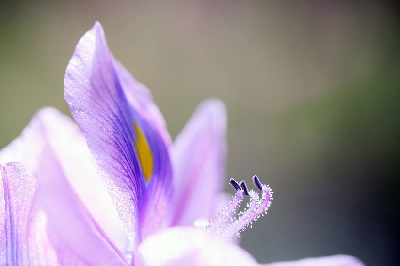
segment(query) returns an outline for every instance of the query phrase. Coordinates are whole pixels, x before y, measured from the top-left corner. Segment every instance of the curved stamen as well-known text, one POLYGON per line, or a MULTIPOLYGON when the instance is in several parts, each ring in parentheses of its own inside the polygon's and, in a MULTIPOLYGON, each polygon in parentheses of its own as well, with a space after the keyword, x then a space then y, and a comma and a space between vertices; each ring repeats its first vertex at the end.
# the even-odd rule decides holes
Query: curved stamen
POLYGON ((239 184, 241 188, 244 192, 244 194, 248 196, 249 194, 248 188, 244 180, 242 180, 239 184))
POLYGON ((238 190, 233 197, 233 198, 222 211, 222 212, 218 213, 217 216, 216 220, 214 221, 211 220, 209 225, 206 227, 207 231, 213 231, 216 233, 221 233, 221 225, 229 220, 229 219, 232 220, 232 218, 230 214, 235 212, 240 205, 241 201, 242 201, 244 196, 243 197, 244 192, 242 190, 238 190))
POLYGON ((228 240, 233 236, 235 235, 239 236, 238 233, 246 227, 252 221, 251 217, 252 217, 254 212, 256 211, 259 199, 259 195, 252 190, 249 192, 250 198, 250 203, 247 204, 247 210, 244 211, 235 222, 228 227, 224 234, 224 238, 228 240))
POLYGON ((257 211, 260 214, 267 211, 270 206, 271 206, 272 202, 272 193, 273 193, 270 187, 266 185, 262 184, 262 192, 263 190, 262 199, 263 201, 258 208, 257 211))
POLYGON ((236 181, 236 179, 235 181, 232 177, 230 180, 230 184, 234 187, 236 191, 239 191, 241 189, 239 185, 236 181))
MULTIPOLYGON (((257 195, 257 206, 251 204, 248 209, 240 218, 237 224, 233 229, 235 230, 231 232, 230 231, 230 236, 234 236, 235 234, 239 234, 239 232, 244 230, 248 225, 257 220, 260 216, 261 215, 263 216, 267 211, 271 204, 272 196, 272 190, 267 186, 263 184, 262 185, 262 190, 263 192, 262 197, 260 202, 258 199, 258 194, 257 194, 253 191, 251 191, 251 193, 257 195)), ((253 196, 252 199, 253 201, 253 196)))
POLYGON ((260 190, 262 190, 262 184, 259 180, 259 179, 255 174, 253 177, 253 182, 256 187, 260 190))
POLYGON ((211 221, 206 227, 206 231, 220 234, 225 240, 229 240, 235 235, 239 236, 241 232, 255 221, 261 216, 263 216, 271 205, 272 199, 272 191, 270 187, 261 183, 257 176, 253 176, 253 181, 254 185, 257 189, 262 191, 262 196, 260 200, 259 194, 253 190, 249 190, 244 180, 238 183, 233 179, 230 179, 230 184, 235 188, 236 192, 233 198, 221 212, 217 214, 215 221, 211 221), (250 195, 250 201, 246 206, 245 210, 239 213, 237 218, 235 220, 236 212, 244 197, 244 195, 250 195))

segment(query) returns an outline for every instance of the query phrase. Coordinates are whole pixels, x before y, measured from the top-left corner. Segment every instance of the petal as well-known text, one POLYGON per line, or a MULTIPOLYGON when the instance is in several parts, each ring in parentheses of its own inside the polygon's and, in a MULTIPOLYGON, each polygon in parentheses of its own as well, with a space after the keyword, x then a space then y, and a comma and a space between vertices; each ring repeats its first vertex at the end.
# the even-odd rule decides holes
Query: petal
POLYGON ((0 163, 4 164, 8 162, 20 162, 24 164, 27 168, 27 169, 31 170, 37 167, 38 161, 39 156, 44 145, 40 133, 37 129, 37 125, 35 121, 38 119, 36 115, 27 127, 23 131, 19 137, 13 141, 7 146, 0 150, 0 163))
POLYGON ((57 259, 53 248, 49 243, 45 229, 45 220, 37 205, 37 198, 35 195, 36 181, 23 165, 19 163, 12 162, 4 165, 0 165, 0 175, 1 179, 0 194, 0 265, 57 265, 57 259))
POLYGON ((141 118, 149 123, 152 127, 148 132, 147 137, 152 146, 151 149, 156 158, 152 158, 156 164, 149 166, 157 169, 158 166, 159 171, 153 171, 153 175, 144 196, 144 205, 141 211, 141 227, 142 237, 145 237, 161 228, 168 226, 170 222, 169 215, 171 212, 161 211, 162 209, 167 210, 171 208, 166 203, 165 198, 170 198, 168 188, 170 182, 164 182, 171 178, 170 162, 167 150, 162 147, 165 146, 169 147, 171 143, 170 135, 168 133, 164 119, 158 107, 153 100, 150 91, 142 84, 137 81, 125 68, 122 64, 114 59, 114 68, 121 86, 128 101, 135 111, 141 118), (159 135, 159 136, 151 137, 154 133, 154 129, 159 135), (162 141, 160 142, 160 136, 162 141))
POLYGON ((365 264, 355 257, 348 255, 334 255, 332 256, 328 256, 316 258, 307 258, 296 261, 280 262, 273 263, 269 264, 265 264, 263 265, 274 266, 364 266, 365 264))
POLYGON ((0 163, 12 161, 17 161, 21 162, 31 170, 35 172, 39 171, 41 154, 47 145, 51 147, 57 160, 60 164, 70 184, 101 227, 123 253, 125 253, 128 246, 128 240, 123 225, 107 191, 95 170, 86 144, 83 136, 79 129, 71 120, 56 109, 48 107, 40 110, 34 117, 29 125, 25 128, 20 137, 15 140, 0 152, 0 163))
POLYGON ((176 191, 176 206, 173 225, 192 225, 195 220, 201 218, 210 219, 215 213, 215 206, 222 191, 225 165, 226 141, 226 112, 224 104, 218 100, 208 100, 201 104, 197 109, 191 119, 177 137, 173 145, 172 154, 174 170, 174 183, 176 191))
MULTIPOLYGON (((29 215, 29 220, 24 222, 26 229, 29 233, 27 237, 21 236, 28 246, 30 259, 44 261, 42 265, 58 265, 82 265, 82 263, 92 265, 126 265, 123 257, 96 222, 74 191, 65 177, 61 166, 52 146, 48 142, 55 142, 57 130, 55 128, 59 125, 60 137, 68 136, 63 130, 69 127, 59 122, 64 120, 56 110, 48 108, 40 111, 35 117, 29 126, 23 132, 22 136, 1 152, 3 159, 14 157, 22 159, 32 157, 36 160, 28 160, 35 174, 36 184, 38 188, 35 194, 35 201, 31 208, 29 215), (30 145, 29 141, 34 141, 34 145, 30 145), (25 148, 25 153, 18 149, 25 148)), ((17 183, 20 190, 29 188, 30 183, 26 181, 17 183)), ((98 205, 103 202, 101 194, 97 194, 98 205)), ((57 140, 68 142, 72 137, 57 140)), ((78 149, 76 154, 79 160, 80 149, 78 149)), ((74 140, 67 144, 74 146, 74 140)), ((62 158, 62 161, 66 161, 68 156, 62 158)), ((24 194, 18 191, 18 195, 24 196, 24 194)), ((69 166, 80 166, 73 163, 69 166)), ((59 142, 58 147, 62 147, 59 142)), ((26 174, 24 178, 28 180, 26 174)), ((24 199, 29 197, 25 195, 24 199)))
POLYGON ((126 69, 120 62, 114 60, 114 68, 126 97, 130 105, 138 112, 140 116, 146 119, 160 134, 165 142, 169 146, 171 143, 171 139, 169 134, 167 130, 165 121, 158 107, 154 102, 151 94, 149 90, 142 84, 135 79, 126 69))
POLYGON ((135 154, 131 141, 134 135, 131 125, 132 117, 128 109, 127 102, 116 79, 112 65, 112 56, 107 47, 101 26, 97 22, 94 27, 81 38, 67 67, 64 80, 65 90, 65 98, 70 107, 72 115, 85 136, 88 146, 91 151, 97 171, 103 180, 112 198, 126 229, 131 245, 140 240, 137 234, 138 220, 139 222, 138 212, 140 197, 140 192, 144 182, 137 178, 140 172, 138 163, 135 159, 135 154))
POLYGON ((36 172, 34 173, 38 181, 38 196, 45 212, 47 217, 47 230, 50 240, 56 251, 58 259, 61 265, 127 265, 123 256, 106 236, 69 184, 51 148, 47 145, 42 154, 40 166, 36 172))
POLYGON ((114 67, 114 60, 108 48, 101 25, 97 22, 94 27, 83 36, 79 42, 67 68, 65 76, 65 98, 70 107, 72 115, 84 134, 95 163, 96 169, 104 181, 125 226, 132 247, 137 245, 140 240, 138 233, 139 224, 141 224, 141 234, 144 236, 165 226, 169 206, 171 169, 167 145, 151 121, 146 120, 134 106, 130 104, 124 92, 130 88, 125 88, 129 82, 122 82, 118 79, 123 75, 115 73, 121 70, 114 67))
POLYGON ((151 236, 144 240, 138 248, 135 258, 136 266, 148 266, 152 265, 167 266, 182 266, 186 265, 201 266, 206 265, 211 266, 228 265, 232 266, 236 265, 240 266, 257 265, 251 255, 236 245, 222 240, 211 235, 202 230, 191 227, 173 227, 160 232, 151 236))

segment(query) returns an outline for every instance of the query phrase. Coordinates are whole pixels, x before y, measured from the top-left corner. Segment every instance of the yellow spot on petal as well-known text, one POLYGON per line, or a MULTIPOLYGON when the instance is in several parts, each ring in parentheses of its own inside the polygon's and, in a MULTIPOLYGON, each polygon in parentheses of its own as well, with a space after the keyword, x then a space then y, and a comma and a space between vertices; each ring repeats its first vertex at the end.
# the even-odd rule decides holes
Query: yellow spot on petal
POLYGON ((139 159, 146 182, 147 183, 150 179, 153 172, 153 155, 145 136, 139 125, 135 122, 134 121, 134 126, 136 134, 136 138, 135 145, 137 153, 139 157, 139 159))

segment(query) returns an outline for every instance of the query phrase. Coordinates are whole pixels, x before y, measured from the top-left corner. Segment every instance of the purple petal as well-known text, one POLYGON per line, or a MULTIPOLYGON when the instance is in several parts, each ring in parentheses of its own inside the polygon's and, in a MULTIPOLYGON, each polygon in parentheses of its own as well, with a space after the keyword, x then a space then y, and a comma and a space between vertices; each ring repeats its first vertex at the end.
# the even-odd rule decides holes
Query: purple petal
POLYGON ((61 167, 55 157, 53 152, 49 146, 42 153, 42 157, 41 164, 38 170, 34 173, 38 181, 38 196, 45 212, 47 217, 47 231, 51 243, 56 251, 58 260, 61 265, 127 265, 124 257, 106 236, 74 191, 65 177, 61 167))
POLYGON ((210 219, 215 213, 215 206, 218 202, 219 195, 222 191, 225 165, 226 139, 226 111, 224 106, 219 100, 208 100, 200 105, 195 112, 191 119, 179 135, 175 141, 172 154, 174 170, 174 183, 176 191, 176 208, 174 216, 174 225, 192 225, 195 220, 201 218, 210 219))
POLYGON ((61 171, 51 154, 43 154, 43 163, 42 172, 38 172, 37 180, 19 163, 8 163, 0 166, 1 185, 0 232, 0 265, 126 265, 125 261, 115 248, 102 232, 69 186, 61 171))
POLYGON ((131 143, 135 136, 131 126, 133 118, 129 111, 129 107, 122 90, 116 79, 112 64, 112 56, 107 47, 100 24, 96 23, 94 27, 81 38, 67 67, 64 81, 65 89, 65 98, 70 107, 72 115, 84 134, 92 154, 97 171, 104 181, 127 231, 128 237, 132 245, 140 241, 135 229, 138 225, 139 219, 138 214, 141 197, 140 193, 144 182, 139 178, 140 174, 139 165, 135 158, 134 148, 131 143))
POLYGON ((364 266, 365 264, 355 257, 348 255, 334 255, 332 256, 328 256, 316 258, 307 258, 296 261, 280 262, 268 264, 263 264, 266 266, 364 266))
POLYGON ((98 223, 119 249, 125 253, 128 246, 128 240, 123 225, 107 191, 94 168, 84 137, 77 126, 67 117, 54 108, 42 108, 35 116, 19 137, 4 149, 0 151, 0 163, 15 161, 22 162, 29 169, 34 172, 39 171, 41 166, 40 161, 41 155, 46 147, 50 146, 57 160, 60 164, 70 184, 98 223))
POLYGON ((162 137, 165 143, 169 146, 171 143, 171 139, 169 134, 167 130, 165 121, 158 107, 154 102, 151 94, 149 90, 142 84, 135 79, 126 69, 120 62, 114 60, 114 68, 126 97, 129 103, 138 113, 142 117, 150 123, 162 137))
POLYGON ((205 265, 212 266, 223 266, 228 265, 233 266, 237 265, 242 266, 257 265, 254 259, 251 255, 236 245, 222 240, 211 235, 200 229, 192 227, 174 227, 162 231, 145 239, 138 248, 135 257, 136 266, 159 265, 165 265, 184 266, 188 265, 195 266, 201 266, 205 265))
MULTIPOLYGON (((152 174, 145 190, 143 203, 141 211, 141 234, 143 238, 157 231, 170 225, 171 209, 170 203, 172 170, 171 172, 171 164, 168 151, 171 143, 170 137, 166 127, 165 122, 158 107, 153 101, 150 91, 142 84, 136 81, 132 75, 118 62, 114 60, 114 67, 119 81, 134 114, 137 123, 134 127, 137 132, 137 125, 144 131, 135 133, 143 133, 151 151, 153 165, 152 174)), ((144 171, 145 179, 149 179, 146 175, 146 171, 144 171)), ((141 160, 139 151, 139 159, 141 160)))
MULTIPOLYGON (((128 90, 131 83, 119 80, 126 74, 119 74, 121 67, 116 67, 111 53, 108 48, 101 25, 98 23, 82 37, 67 68, 65 76, 65 98, 70 107, 72 115, 84 134, 95 163, 97 171, 103 179, 112 197, 125 226, 132 249, 140 241, 140 237, 135 233, 140 224, 142 238, 166 226, 168 222, 171 170, 167 145, 162 133, 157 131, 159 124, 148 120, 141 115, 142 109, 135 109, 135 104, 131 105, 132 97, 124 93, 128 90)), ((146 103, 139 103, 138 106, 150 106, 146 103)))
POLYGON ((48 143, 51 148, 56 159, 60 164, 68 182, 88 209, 102 229, 118 248, 125 253, 128 246, 128 239, 124 227, 110 196, 102 181, 96 171, 84 138, 78 127, 70 119, 54 109, 46 109, 39 113, 41 120, 43 134, 48 143))
POLYGON ((0 165, 0 178, 1 176, 0 194, 0 265, 30 265, 36 263, 42 265, 56 264, 57 262, 54 251, 48 244, 49 243, 45 233, 45 229, 40 224, 40 215, 35 203, 35 180, 27 171, 23 165, 19 163, 8 163, 4 165, 0 165))
POLYGON ((122 64, 114 60, 114 68, 126 97, 129 103, 141 118, 149 123, 151 127, 146 136, 152 136, 155 132, 159 133, 154 136, 149 138, 150 144, 153 151, 153 155, 156 155, 154 168, 153 174, 145 194, 144 203, 141 213, 141 232, 143 238, 162 228, 168 226, 170 222, 169 215, 170 206, 168 206, 170 182, 166 182, 171 178, 170 162, 167 150, 163 148, 165 146, 170 147, 171 140, 163 117, 158 107, 153 100, 150 91, 142 84, 137 81, 125 68, 122 64))

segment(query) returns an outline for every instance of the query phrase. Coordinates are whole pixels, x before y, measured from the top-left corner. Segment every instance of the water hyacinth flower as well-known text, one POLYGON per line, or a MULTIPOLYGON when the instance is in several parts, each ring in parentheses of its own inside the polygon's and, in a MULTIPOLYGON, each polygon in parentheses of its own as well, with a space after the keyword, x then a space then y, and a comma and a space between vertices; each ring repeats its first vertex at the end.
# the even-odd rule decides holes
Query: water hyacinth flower
MULTIPOLYGON (((250 190, 244 182, 229 181, 236 191, 232 201, 222 208, 227 199, 222 192, 224 171, 226 116, 224 106, 219 100, 209 100, 201 104, 176 140, 172 143, 161 114, 147 89, 135 80, 119 62, 115 61, 107 45, 101 25, 97 24, 81 38, 67 67, 65 75, 65 97, 76 124, 57 110, 49 107, 39 111, 18 138, 0 152, 0 172, 1 178, 0 201, 0 265, 131 265, 137 266, 160 265, 258 265, 252 256, 230 240, 268 209, 272 199, 272 191, 257 178, 253 178, 255 190, 250 190), (237 209, 244 197, 249 199, 248 207, 240 216, 236 216, 237 209), (192 224, 204 221, 203 227, 192 224)), ((277 266, 294 265, 363 265, 357 258, 345 255, 334 256, 271 264, 277 266)))

